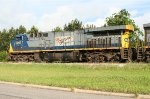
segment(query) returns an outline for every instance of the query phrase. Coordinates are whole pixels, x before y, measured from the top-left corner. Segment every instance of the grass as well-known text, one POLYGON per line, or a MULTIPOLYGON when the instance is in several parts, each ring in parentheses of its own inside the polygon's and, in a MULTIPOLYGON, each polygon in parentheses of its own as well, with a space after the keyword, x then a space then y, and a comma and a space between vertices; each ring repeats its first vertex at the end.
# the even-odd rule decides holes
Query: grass
POLYGON ((90 65, 84 64, 43 64, 45 63, 38 64, 32 63, 34 64, 20 64, 4 63, 0 63, 0 80, 3 81, 15 82, 22 83, 26 83, 43 85, 54 86, 63 87, 76 88, 87 89, 104 91, 115 92, 133 93, 138 94, 150 94, 150 64, 127 64, 124 66, 116 64, 117 65, 111 64, 90 65))

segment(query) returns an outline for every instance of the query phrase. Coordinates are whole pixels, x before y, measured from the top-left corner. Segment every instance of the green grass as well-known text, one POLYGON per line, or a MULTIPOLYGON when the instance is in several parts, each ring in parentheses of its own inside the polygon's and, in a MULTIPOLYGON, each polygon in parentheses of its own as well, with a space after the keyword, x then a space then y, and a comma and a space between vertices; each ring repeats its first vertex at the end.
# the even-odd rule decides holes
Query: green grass
POLYGON ((37 64, 13 64, 9 63, 9 64, 5 63, 1 63, 0 66, 0 80, 3 81, 15 82, 22 83, 26 83, 44 85, 53 86, 64 87, 75 88, 88 89, 104 91, 115 92, 133 93, 138 94, 150 94, 150 64, 128 64, 123 67, 111 64, 92 65, 82 64, 43 64, 45 63, 37 64))

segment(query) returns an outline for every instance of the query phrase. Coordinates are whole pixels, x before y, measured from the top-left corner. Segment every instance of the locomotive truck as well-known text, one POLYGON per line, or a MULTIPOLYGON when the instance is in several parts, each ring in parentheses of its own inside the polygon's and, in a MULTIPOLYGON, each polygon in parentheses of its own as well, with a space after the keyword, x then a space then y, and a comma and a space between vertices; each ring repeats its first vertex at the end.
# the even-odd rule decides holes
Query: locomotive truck
MULTIPOLYGON (((47 62, 54 62, 52 61, 59 62, 111 62, 129 61, 132 60, 133 51, 130 45, 131 45, 130 39, 129 36, 132 32, 133 34, 134 29, 132 25, 119 25, 117 26, 112 26, 100 27, 92 29, 85 29, 79 30, 72 32, 65 31, 63 32, 45 32, 26 34, 22 34, 16 35, 14 39, 11 41, 9 49, 9 59, 12 61, 16 61, 33 62, 31 61, 40 62, 42 61, 47 62)), ((146 46, 145 46, 145 48, 150 48, 146 46)), ((148 53, 145 54, 149 55, 148 53)), ((150 49, 145 49, 148 50, 150 49)))

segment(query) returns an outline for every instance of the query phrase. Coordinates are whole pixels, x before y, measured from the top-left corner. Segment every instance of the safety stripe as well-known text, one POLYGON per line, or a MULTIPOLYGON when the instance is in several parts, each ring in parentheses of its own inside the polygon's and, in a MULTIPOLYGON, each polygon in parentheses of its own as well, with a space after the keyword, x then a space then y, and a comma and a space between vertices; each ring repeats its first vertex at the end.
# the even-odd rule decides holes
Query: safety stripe
POLYGON ((55 50, 37 50, 23 51, 25 50, 19 51, 17 51, 9 52, 13 54, 14 53, 29 53, 42 52, 56 52, 69 51, 78 51, 91 50, 107 50, 105 49, 111 50, 118 49, 122 49, 122 47, 112 47, 108 48, 88 48, 74 49, 69 49, 55 50))
POLYGON ((133 25, 126 25, 126 29, 129 30, 134 31, 134 29, 133 25))
POLYGON ((13 47, 12 49, 12 44, 10 43, 9 49, 9 53, 14 52, 13 47))
POLYGON ((145 46, 142 48, 150 48, 150 46, 145 46))

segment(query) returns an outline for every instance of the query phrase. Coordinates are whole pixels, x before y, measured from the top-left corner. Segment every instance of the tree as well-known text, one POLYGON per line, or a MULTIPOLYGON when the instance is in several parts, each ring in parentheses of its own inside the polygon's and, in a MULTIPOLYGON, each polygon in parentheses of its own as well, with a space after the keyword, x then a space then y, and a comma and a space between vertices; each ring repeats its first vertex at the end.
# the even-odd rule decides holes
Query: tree
POLYGON ((130 19, 130 14, 128 13, 129 12, 124 9, 122 9, 119 13, 115 13, 111 16, 106 18, 106 25, 110 26, 119 25, 124 25, 134 23, 131 21, 134 21, 130 19))
POLYGON ((58 26, 52 30, 55 32, 62 32, 64 30, 60 29, 62 28, 58 26))
POLYGON ((22 34, 26 33, 26 28, 25 27, 21 25, 21 27, 20 25, 18 30, 19 34, 22 34))
POLYGON ((8 50, 9 44, 10 43, 9 32, 5 29, 3 29, 3 30, 0 36, 1 36, 0 39, 0 48, 1 52, 3 50, 6 50, 4 51, 8 50))
POLYGON ((64 30, 67 31, 73 31, 82 29, 82 22, 77 19, 75 19, 73 20, 67 24, 64 25, 64 30))
POLYGON ((117 13, 112 14, 112 16, 106 18, 106 24, 103 26, 107 26, 122 25, 133 25, 134 29, 134 33, 131 33, 130 36, 131 40, 138 41, 139 41, 139 37, 140 35, 143 36, 143 34, 139 27, 135 24, 134 20, 130 18, 130 13, 125 9, 123 9, 117 13))
MULTIPOLYGON (((17 34, 16 29, 15 29, 12 27, 8 30, 9 36, 12 40, 16 34, 17 34)), ((19 31, 18 32, 19 34, 19 31)))
POLYGON ((33 26, 32 26, 30 30, 29 29, 28 33, 33 33, 37 34, 39 30, 38 29, 37 27, 33 26))

